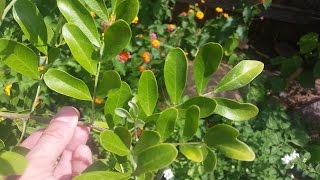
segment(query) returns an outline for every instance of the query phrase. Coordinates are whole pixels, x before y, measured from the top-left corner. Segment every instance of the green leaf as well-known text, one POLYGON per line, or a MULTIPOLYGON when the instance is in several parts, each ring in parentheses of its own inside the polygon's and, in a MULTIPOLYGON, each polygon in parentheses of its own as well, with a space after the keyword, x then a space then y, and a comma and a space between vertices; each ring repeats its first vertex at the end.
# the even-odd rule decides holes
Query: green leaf
POLYGON ((16 153, 8 151, 1 154, 0 155, 0 165, 1 163, 0 170, 0 175, 5 176, 18 175, 22 175, 27 166, 27 159, 23 156, 17 153, 16 153))
POLYGON ((310 160, 315 163, 320 163, 320 145, 313 144, 311 145, 310 145, 306 147, 307 151, 309 151, 311 155, 311 156, 310 160))
POLYGON ((195 162, 201 162, 205 159, 204 154, 202 150, 202 147, 200 146, 184 144, 185 145, 180 145, 179 148, 181 153, 188 159, 195 162))
POLYGON ((132 141, 130 132, 129 132, 127 128, 122 127, 118 127, 116 128, 115 128, 114 132, 119 136, 122 141, 126 146, 129 150, 131 146, 131 141, 132 141))
POLYGON ((194 79, 198 94, 202 94, 207 86, 208 83, 214 73, 218 68, 223 56, 223 49, 221 45, 216 43, 208 43, 201 47, 197 55, 196 56, 194 63, 194 79))
POLYGON ((28 0, 19 0, 14 4, 13 11, 13 16, 14 18, 21 28, 26 37, 31 43, 35 44, 35 47, 41 51, 42 53, 47 54, 47 41, 48 43, 47 27, 38 9, 33 3, 28 0))
POLYGON ((300 53, 305 54, 309 53, 316 49, 318 46, 319 39, 319 35, 316 33, 309 33, 301 37, 298 43, 298 44, 300 48, 300 53))
POLYGON ((216 155, 211 149, 207 148, 207 153, 208 151, 206 158, 203 162, 204 168, 206 172, 212 172, 215 168, 217 164, 217 159, 216 155))
POLYGON ((255 155, 251 148, 241 141, 236 138, 239 136, 239 131, 233 127, 228 125, 223 124, 219 124, 219 125, 214 126, 209 129, 208 130, 204 137, 204 142, 210 147, 218 148, 224 155, 230 158, 239 160, 244 161, 252 161, 255 159, 255 155))
POLYGON ((160 134, 158 132, 149 130, 144 130, 139 138, 139 140, 136 145, 133 151, 134 154, 138 154, 150 147, 156 145, 160 143, 160 134))
POLYGON ((6 5, 6 0, 0 0, 0 17, 2 17, 4 9, 5 9, 6 5))
POLYGON ((272 2, 272 0, 264 0, 263 3, 264 8, 267 9, 271 6, 272 2))
POLYGON ((116 154, 120 156, 124 156, 128 155, 130 151, 118 135, 114 132, 109 130, 106 130, 100 134, 100 143, 104 149, 111 152, 116 154))
POLYGON ((108 15, 107 8, 105 4, 104 0, 84 0, 85 3, 100 17, 105 20, 108 19, 108 15))
POLYGON ((107 116, 108 114, 112 116, 114 124, 116 125, 120 123, 122 119, 122 118, 116 115, 115 112, 116 108, 120 108, 124 106, 129 99, 130 99, 132 95, 131 90, 128 84, 124 82, 123 81, 119 90, 111 94, 109 94, 109 98, 107 100, 105 104, 104 110, 104 114, 107 116))
POLYGON ((4 142, 0 139, 0 150, 2 150, 5 146, 4 142))
POLYGON ((145 112, 147 116, 151 116, 154 110, 157 103, 158 97, 158 88, 156 79, 152 71, 148 70, 147 70, 143 72, 139 80, 138 89, 138 101, 142 108, 144 112, 145 112))
POLYGON ((90 92, 86 84, 81 80, 63 71, 56 69, 50 69, 45 73, 44 77, 44 81, 47 86, 51 89, 61 94, 81 100, 91 101, 92 99, 90 92))
POLYGON ((313 70, 313 74, 315 78, 320 78, 320 60, 318 60, 315 65, 313 70))
POLYGON ((98 160, 94 162, 81 173, 85 173, 99 171, 106 171, 110 169, 109 166, 110 165, 108 165, 104 162, 102 161, 104 160, 98 160))
POLYGON ((17 72, 34 79, 38 79, 40 78, 38 70, 38 58, 36 54, 29 48, 22 44, 11 40, 5 39, 0 39, 0 59, 2 59, 4 63, 10 67, 12 69, 17 72))
POLYGON ((103 60, 110 60, 120 53, 128 44, 130 42, 132 34, 129 24, 122 20, 118 20, 115 22, 109 27, 105 30, 104 35, 104 43, 103 54, 102 56, 103 60))
POLYGON ((123 118, 127 118, 133 123, 134 123, 133 120, 132 116, 131 115, 126 109, 120 108, 116 108, 115 111, 115 113, 119 116, 123 118))
POLYGON ((248 103, 240 103, 229 99, 221 98, 213 98, 216 102, 217 103, 214 113, 218 114, 228 119, 235 121, 241 121, 248 120, 254 117, 258 114, 259 110, 255 105, 248 103))
POLYGON ((116 6, 115 11, 116 19, 122 19, 128 23, 128 24, 132 24, 131 23, 138 14, 139 10, 139 0, 124 0, 116 6))
POLYGON ((95 180, 126 180, 130 179, 130 174, 128 173, 123 173, 108 171, 92 171, 94 172, 90 172, 82 174, 72 179, 75 180, 86 180, 90 179, 95 180))
POLYGON ((164 76, 166 88, 170 98, 173 103, 179 103, 181 97, 184 91, 186 83, 187 77, 187 68, 188 70, 187 60, 185 55, 183 51, 179 48, 174 48, 173 50, 172 48, 166 58, 164 68, 164 76))
POLYGON ((109 70, 104 73, 102 78, 99 82, 99 84, 97 90, 97 96, 107 97, 110 92, 118 90, 121 86, 121 78, 119 74, 115 71, 113 70, 109 70))
POLYGON ((185 123, 183 133, 184 139, 187 141, 193 137, 197 131, 199 125, 200 113, 200 108, 198 106, 194 105, 191 105, 186 111, 185 119, 185 123))
POLYGON ((177 107, 183 109, 188 109, 190 106, 195 105, 199 107, 200 109, 200 118, 204 118, 209 116, 213 113, 216 106, 216 104, 215 100, 206 97, 198 96, 199 97, 194 97, 188 100, 179 106, 177 107))
POLYGON ((50 64, 54 62, 55 61, 60 58, 60 49, 58 48, 51 48, 48 53, 48 63, 50 64))
POLYGON ((158 145, 152 146, 144 151, 138 154, 137 159, 137 167, 134 173, 134 175, 139 175, 143 173, 157 170, 165 167, 172 163, 176 158, 178 153, 177 149, 171 144, 164 143, 158 145))
POLYGON ((161 137, 161 141, 164 141, 173 133, 176 121, 178 117, 178 110, 174 108, 169 108, 165 110, 160 114, 160 115, 156 122, 156 129, 159 133, 161 137))
POLYGON ((261 73, 265 65, 261 62, 252 60, 243 60, 238 64, 230 71, 225 75, 215 88, 214 91, 216 93, 237 89, 242 87, 248 84, 249 83, 257 76, 261 73))
POLYGON ((93 19, 91 16, 89 11, 77 0, 57 0, 57 3, 58 7, 63 15, 66 19, 67 21, 78 26, 81 30, 95 46, 100 47, 100 36, 97 30, 97 28, 93 19))
POLYGON ((96 75, 97 71, 97 61, 98 55, 96 52, 94 47, 90 41, 87 37, 81 30, 80 28, 73 24, 67 23, 63 26, 62 30, 62 34, 71 51, 73 56, 82 67, 92 75, 96 75))

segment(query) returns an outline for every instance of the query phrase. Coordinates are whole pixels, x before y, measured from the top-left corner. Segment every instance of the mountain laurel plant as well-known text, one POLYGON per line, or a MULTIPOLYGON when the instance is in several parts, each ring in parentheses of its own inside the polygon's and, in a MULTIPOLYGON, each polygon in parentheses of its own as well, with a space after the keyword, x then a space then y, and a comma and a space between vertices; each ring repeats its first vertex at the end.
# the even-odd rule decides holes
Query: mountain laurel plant
MULTIPOLYGON (((219 150, 227 157, 243 161, 251 161, 255 159, 255 154, 246 144, 238 139, 239 131, 230 125, 222 124, 207 128, 204 136, 201 141, 191 141, 199 127, 199 120, 214 114, 220 115, 232 121, 242 121, 247 120, 257 115, 258 111, 257 107, 251 104, 237 102, 229 99, 217 97, 211 98, 205 97, 203 93, 213 73, 217 70, 223 55, 222 47, 218 44, 210 42, 201 47, 194 62, 194 77, 198 95, 183 102, 182 97, 187 79, 187 60, 184 52, 179 48, 172 48, 165 59, 164 72, 165 87, 172 105, 159 113, 155 108, 159 100, 159 95, 157 81, 152 71, 147 70, 142 73, 139 82, 137 92, 134 94, 126 82, 121 81, 119 74, 112 70, 103 71, 101 64, 105 63, 116 57, 129 43, 132 35, 129 24, 138 14, 139 4, 138 0, 111 0, 111 8, 107 8, 103 0, 57 0, 57 5, 66 22, 54 31, 46 24, 35 4, 28 0, 18 0, 13 6, 13 16, 33 48, 27 46, 14 40, 0 38, 0 58, 4 64, 22 75, 38 81, 38 89, 45 85, 56 92, 78 100, 92 102, 92 117, 87 124, 95 127, 100 134, 100 144, 107 151, 115 155, 117 163, 108 170, 95 162, 91 167, 94 171, 89 170, 74 178, 78 180, 85 179, 128 179, 132 178, 151 179, 157 171, 169 166, 176 159, 179 152, 191 161, 202 163, 206 171, 212 171, 217 164, 215 151, 219 150), (89 88, 85 82, 62 70, 51 66, 61 47, 57 43, 57 38, 61 35, 67 45, 74 59, 88 72, 87 76, 92 77, 93 87, 89 88), (104 113, 107 122, 103 125, 95 120, 95 99, 98 97, 106 98, 104 109, 104 113), (104 36, 99 34, 94 20, 91 16, 89 10, 93 10, 99 16, 108 22, 108 26, 104 32, 104 36), (178 142, 170 142, 170 135, 177 130, 181 136, 178 142), (37 53, 41 53, 46 61, 40 63, 37 53), (45 66, 43 71, 38 70, 38 65, 45 66), (182 124, 182 128, 178 128, 177 123, 182 124)), ((228 73, 224 77, 212 91, 216 93, 237 89, 246 85, 262 72, 264 65, 260 61, 243 60, 228 73)), ((28 164, 21 151, 14 149, 10 151, 3 151, 0 155, 0 176, 21 175, 28 164)), ((0 150, 4 147, 4 143, 0 140, 0 150)), ((36 107, 35 102, 32 107, 31 114, 36 107)))

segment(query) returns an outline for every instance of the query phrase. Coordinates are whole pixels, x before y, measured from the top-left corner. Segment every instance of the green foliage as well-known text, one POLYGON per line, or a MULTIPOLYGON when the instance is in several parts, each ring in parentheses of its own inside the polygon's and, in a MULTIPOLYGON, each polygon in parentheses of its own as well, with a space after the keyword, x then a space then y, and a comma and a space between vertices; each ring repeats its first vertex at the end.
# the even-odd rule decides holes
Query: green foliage
POLYGON ((172 102, 175 104, 179 103, 185 88, 186 83, 187 79, 187 60, 182 49, 177 48, 170 50, 170 51, 167 56, 164 68, 164 75, 166 88, 172 102))
MULTIPOLYGON (((70 103, 83 110, 84 123, 89 123, 94 129, 92 133, 94 143, 102 145, 97 147, 97 156, 102 160, 74 179, 100 178, 105 179, 128 179, 137 178, 146 179, 153 176, 169 166, 179 158, 179 152, 192 161, 200 163, 208 172, 215 168, 217 161, 216 151, 220 151, 228 157, 235 159, 247 161, 253 160, 255 156, 252 150, 243 142, 237 139, 240 133, 233 127, 228 125, 216 125, 212 127, 204 123, 202 118, 206 118, 216 114, 223 116, 235 121, 248 120, 257 114, 257 108, 251 104, 241 103, 216 97, 212 98, 201 96, 209 80, 220 64, 224 52, 221 45, 212 42, 206 43, 208 39, 204 38, 197 45, 199 52, 193 54, 196 58, 194 76, 199 95, 194 97, 184 97, 184 90, 187 79, 188 62, 185 53, 182 49, 164 45, 168 49, 162 53, 154 48, 159 57, 163 56, 164 62, 158 62, 164 66, 164 70, 160 69, 145 70, 141 73, 136 73, 136 78, 132 82, 139 84, 132 87, 114 70, 125 65, 116 59, 127 62, 130 56, 127 52, 135 48, 134 36, 129 25, 138 13, 139 4, 137 0, 111 0, 111 9, 104 1, 58 0, 57 5, 58 9, 53 14, 42 16, 40 6, 27 1, 19 0, 14 11, 23 10, 16 13, 15 18, 24 33, 17 38, 12 36, 16 40, 0 39, 0 57, 7 66, 21 74, 13 80, 8 78, 9 85, 5 87, 8 99, 14 99, 19 88, 23 86, 18 83, 26 81, 25 76, 35 79, 24 87, 29 92, 25 102, 20 96, 12 107, 23 107, 19 109, 3 109, 3 111, 15 111, 20 112, 28 110, 30 114, 52 114, 57 107, 70 103), (171 101, 167 107, 162 107, 166 98, 165 92, 167 92, 171 101), (37 99, 43 98, 42 108, 37 108, 37 99), (103 19, 95 18, 89 14, 93 10, 103 19), (57 17, 50 24, 46 17, 57 17), (30 22, 38 23, 39 29, 31 26, 30 22), (49 28, 53 31, 54 37, 51 42, 49 28), (16 42, 22 40, 25 35, 26 40, 21 43, 16 42), (33 41, 33 35, 40 38, 33 41), (30 10, 22 8, 25 6, 31 7, 30 10), (159 74, 163 74, 162 78, 157 79, 159 74), (91 101, 91 108, 90 103, 77 100, 91 101), (100 37, 98 29, 103 33, 100 37), (23 16, 30 13, 30 17, 23 16), (29 89, 38 89, 33 92, 29 89), (101 27, 95 26, 101 23, 101 27)), ((225 76, 215 89, 216 92, 236 89, 244 86, 254 79, 263 70, 263 63, 256 61, 245 60, 241 62, 225 76)), ((37 121, 25 130, 30 133, 41 127, 37 121)), ((7 142, 8 138, 1 137, 5 144, 5 154, 12 145, 7 142)), ((15 72, 10 72, 3 77, 16 77, 15 72)), ((23 128, 18 121, 14 121, 19 131, 23 128)), ((149 64, 148 59, 144 57, 144 62, 149 64)), ((25 134, 21 133, 21 140, 25 134)))
POLYGON ((0 161, 1 165, 0 170, 0 175, 5 176, 18 175, 22 175, 22 174, 27 166, 27 159, 22 155, 12 152, 8 151, 0 154, 0 161))

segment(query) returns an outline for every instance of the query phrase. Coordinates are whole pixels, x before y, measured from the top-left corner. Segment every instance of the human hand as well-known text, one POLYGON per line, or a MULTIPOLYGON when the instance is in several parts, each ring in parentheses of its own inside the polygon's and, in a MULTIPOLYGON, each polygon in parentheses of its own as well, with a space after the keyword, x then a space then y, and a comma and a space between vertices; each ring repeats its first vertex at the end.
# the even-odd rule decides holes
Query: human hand
POLYGON ((29 149, 30 150, 26 157, 29 161, 28 166, 24 173, 19 180, 68 180, 79 174, 91 164, 92 164, 92 153, 88 146, 85 145, 89 136, 89 127, 77 126, 79 117, 79 113, 75 108, 68 106, 70 107, 63 107, 55 116, 51 121, 48 128, 36 132, 31 135, 20 145, 29 149))

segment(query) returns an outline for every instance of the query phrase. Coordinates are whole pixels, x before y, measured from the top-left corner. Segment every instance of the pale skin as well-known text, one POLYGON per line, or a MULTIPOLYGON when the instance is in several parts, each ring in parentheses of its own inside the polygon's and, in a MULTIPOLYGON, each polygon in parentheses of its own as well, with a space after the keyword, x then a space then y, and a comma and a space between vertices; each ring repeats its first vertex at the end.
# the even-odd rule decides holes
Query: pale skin
POLYGON ((30 135, 21 145, 31 150, 29 152, 26 156, 28 160, 28 166, 23 175, 18 179, 23 180, 68 180, 79 174, 90 165, 92 164, 92 152, 86 144, 89 137, 89 127, 78 126, 78 120, 80 115, 78 110, 69 106, 67 107, 63 107, 55 116, 51 121, 48 128, 36 132, 30 135))

